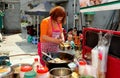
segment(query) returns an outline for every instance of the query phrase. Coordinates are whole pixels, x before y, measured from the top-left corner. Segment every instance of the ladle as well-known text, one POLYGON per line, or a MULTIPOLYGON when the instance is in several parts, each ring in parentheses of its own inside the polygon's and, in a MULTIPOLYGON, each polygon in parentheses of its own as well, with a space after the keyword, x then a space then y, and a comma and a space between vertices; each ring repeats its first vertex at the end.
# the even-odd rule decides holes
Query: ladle
POLYGON ((56 62, 56 60, 46 53, 44 52, 41 53, 43 54, 56 62))

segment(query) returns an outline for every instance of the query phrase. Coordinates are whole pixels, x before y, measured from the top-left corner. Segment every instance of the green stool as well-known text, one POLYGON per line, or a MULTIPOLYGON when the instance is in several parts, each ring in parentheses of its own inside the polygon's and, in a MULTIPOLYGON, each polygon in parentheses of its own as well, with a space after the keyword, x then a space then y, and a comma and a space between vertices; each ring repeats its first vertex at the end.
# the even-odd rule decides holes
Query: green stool
POLYGON ((27 39, 27 42, 30 43, 32 42, 33 38, 33 37, 29 35, 27 39))

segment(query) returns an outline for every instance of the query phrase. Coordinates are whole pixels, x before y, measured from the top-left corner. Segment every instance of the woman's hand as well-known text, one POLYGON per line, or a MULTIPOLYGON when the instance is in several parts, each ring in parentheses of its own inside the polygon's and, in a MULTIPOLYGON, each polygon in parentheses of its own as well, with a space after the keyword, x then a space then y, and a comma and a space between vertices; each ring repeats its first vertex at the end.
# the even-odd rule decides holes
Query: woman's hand
POLYGON ((62 44, 64 42, 63 39, 58 39, 58 44, 62 44))
POLYGON ((64 43, 63 39, 59 38, 53 38, 45 35, 41 37, 43 38, 43 39, 48 42, 52 42, 58 44, 62 43, 63 41, 64 43))

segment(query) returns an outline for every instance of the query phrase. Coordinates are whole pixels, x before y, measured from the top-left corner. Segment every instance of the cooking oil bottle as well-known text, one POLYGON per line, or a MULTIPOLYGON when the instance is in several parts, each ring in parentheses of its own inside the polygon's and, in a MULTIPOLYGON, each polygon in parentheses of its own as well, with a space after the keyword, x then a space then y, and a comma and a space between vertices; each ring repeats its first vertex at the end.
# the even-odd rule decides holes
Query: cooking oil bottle
POLYGON ((34 71, 37 72, 37 66, 41 66, 41 64, 38 59, 39 58, 34 58, 34 61, 32 65, 34 71))

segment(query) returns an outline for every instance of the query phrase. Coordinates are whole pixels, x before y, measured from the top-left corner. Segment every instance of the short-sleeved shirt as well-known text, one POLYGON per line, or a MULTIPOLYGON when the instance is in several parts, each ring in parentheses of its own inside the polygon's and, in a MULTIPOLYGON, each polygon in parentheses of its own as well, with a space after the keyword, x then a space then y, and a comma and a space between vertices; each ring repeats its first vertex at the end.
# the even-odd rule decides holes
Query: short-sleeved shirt
MULTIPOLYGON (((40 42, 47 42, 41 38, 43 35, 48 35, 46 36, 52 37, 52 27, 51 20, 50 19, 52 18, 48 17, 44 19, 43 19, 40 26, 40 42)), ((60 25, 60 31, 62 34, 62 24, 58 24, 60 25)), ((55 29, 58 27, 54 28, 55 29)))

